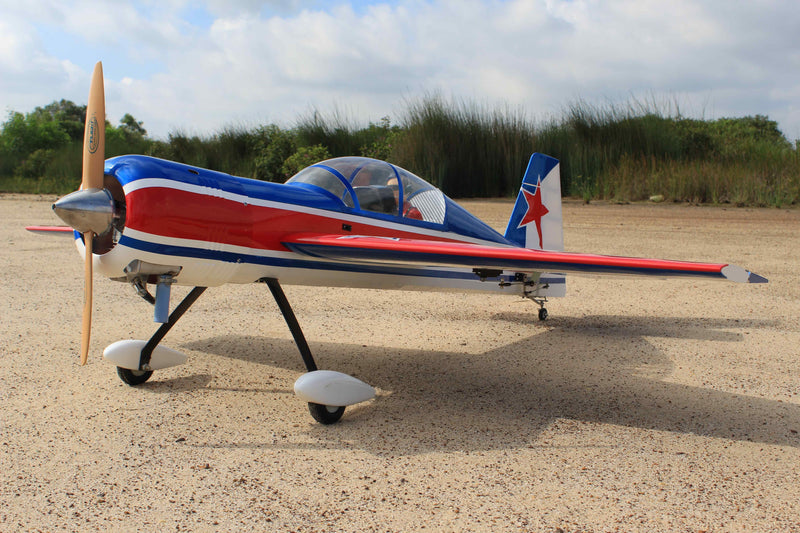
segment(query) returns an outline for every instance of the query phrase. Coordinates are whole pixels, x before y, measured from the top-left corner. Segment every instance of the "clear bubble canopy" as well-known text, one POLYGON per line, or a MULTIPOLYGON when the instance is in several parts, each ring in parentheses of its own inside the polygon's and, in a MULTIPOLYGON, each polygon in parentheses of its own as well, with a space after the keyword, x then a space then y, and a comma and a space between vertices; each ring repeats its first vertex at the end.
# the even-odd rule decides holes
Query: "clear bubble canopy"
POLYGON ((442 224, 445 218, 446 203, 444 194, 437 188, 410 172, 387 162, 363 157, 344 157, 326 160, 307 167, 291 178, 285 183, 316 187, 337 198, 347 207, 357 210, 402 217, 409 219, 442 224))

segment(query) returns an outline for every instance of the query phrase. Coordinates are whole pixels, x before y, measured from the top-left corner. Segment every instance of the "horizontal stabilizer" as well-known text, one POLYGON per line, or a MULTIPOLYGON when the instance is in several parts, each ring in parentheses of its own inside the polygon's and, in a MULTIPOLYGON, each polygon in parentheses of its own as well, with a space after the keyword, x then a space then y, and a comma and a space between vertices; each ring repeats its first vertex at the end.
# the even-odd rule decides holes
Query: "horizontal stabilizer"
POLYGON ((73 228, 66 226, 27 226, 25 229, 28 231, 35 233, 53 235, 73 236, 74 232, 73 228))

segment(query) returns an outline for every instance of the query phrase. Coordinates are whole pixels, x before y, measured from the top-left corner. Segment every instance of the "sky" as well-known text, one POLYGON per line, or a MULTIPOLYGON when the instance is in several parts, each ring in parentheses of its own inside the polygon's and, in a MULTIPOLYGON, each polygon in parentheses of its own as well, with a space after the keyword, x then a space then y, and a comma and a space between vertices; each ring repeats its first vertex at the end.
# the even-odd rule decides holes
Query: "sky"
POLYGON ((597 106, 652 102, 669 112, 703 119, 767 114, 790 140, 800 139, 800 3, 796 0, 756 0, 738 3, 725 0, 333 0, 209 0, 194 2, 179 0, 0 0, 0 109, 25 113, 61 98, 85 105, 94 62, 103 60, 108 120, 116 125, 126 112, 141 121, 151 137, 165 139, 171 131, 208 136, 230 126, 254 127, 271 122, 287 127, 316 110, 326 116, 336 113, 364 126, 387 116, 396 124, 409 103, 430 94, 492 106, 512 106, 536 120, 557 119, 568 105, 580 101, 597 106))

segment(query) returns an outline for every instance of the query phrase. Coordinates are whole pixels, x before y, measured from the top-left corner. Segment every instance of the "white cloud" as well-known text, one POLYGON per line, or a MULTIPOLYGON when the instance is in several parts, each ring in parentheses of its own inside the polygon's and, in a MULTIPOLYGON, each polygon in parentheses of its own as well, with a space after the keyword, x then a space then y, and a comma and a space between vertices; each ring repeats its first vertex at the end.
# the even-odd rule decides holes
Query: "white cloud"
POLYGON ((11 107, 42 105, 61 97, 84 101, 85 87, 77 97, 74 83, 88 83, 92 52, 105 58, 110 119, 131 111, 153 135, 164 136, 173 128, 206 133, 235 122, 290 121, 313 105, 324 110, 336 105, 371 121, 400 110, 404 98, 439 89, 444 94, 522 105, 536 116, 548 115, 578 96, 590 101, 625 98, 631 94, 661 94, 689 101, 683 107, 699 107, 708 116, 766 114, 780 122, 788 136, 800 136, 797 98, 800 88, 800 6, 793 0, 735 4, 721 1, 680 1, 518 0, 402 0, 354 6, 346 0, 333 4, 315 1, 275 0, 270 2, 206 0, 201 16, 189 19, 185 13, 198 6, 183 0, 136 2, 42 1, 10 4, 0 28, 0 101, 11 107), (103 31, 80 37, 92 50, 85 55, 55 53, 41 32, 53 27, 66 35, 83 36, 88 24, 103 31), (32 96, 23 97, 22 86, 32 96))
POLYGON ((80 78, 80 70, 68 59, 59 59, 48 54, 33 28, 24 20, 11 15, 0 20, 0 103, 4 111, 27 111, 38 105, 44 105, 57 98, 53 97, 45 101, 41 101, 42 93, 51 87, 58 87, 67 92, 63 97, 68 98, 76 89, 80 85, 85 87, 80 78))

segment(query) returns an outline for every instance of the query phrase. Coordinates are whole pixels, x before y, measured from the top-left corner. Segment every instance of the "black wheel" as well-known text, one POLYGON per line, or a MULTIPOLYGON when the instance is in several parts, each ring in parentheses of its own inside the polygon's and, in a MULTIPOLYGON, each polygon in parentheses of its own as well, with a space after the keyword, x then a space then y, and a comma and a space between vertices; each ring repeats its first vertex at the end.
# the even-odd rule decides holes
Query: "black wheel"
POLYGON ((326 425, 334 424, 340 420, 345 410, 344 406, 339 407, 327 406, 309 402, 308 405, 310 413, 315 420, 320 423, 326 425))
POLYGON ((154 371, 141 371, 128 369, 120 367, 117 367, 117 373, 121 380, 128 385, 133 386, 139 385, 145 383, 152 375, 154 371))
POLYGON ((539 320, 542 321, 546 320, 548 316, 548 312, 546 308, 543 307, 539 309, 538 316, 539 320))

